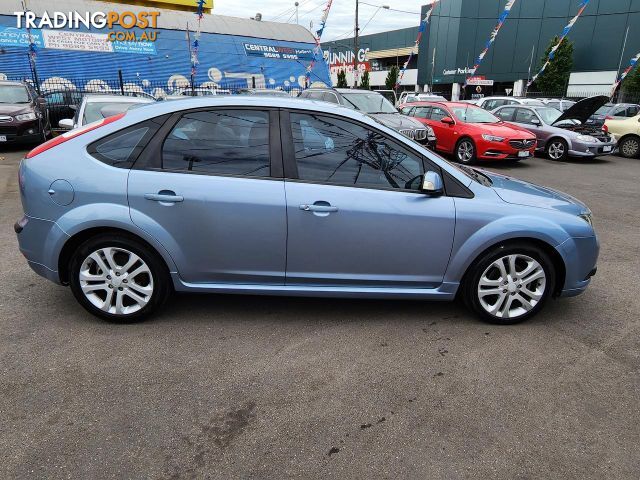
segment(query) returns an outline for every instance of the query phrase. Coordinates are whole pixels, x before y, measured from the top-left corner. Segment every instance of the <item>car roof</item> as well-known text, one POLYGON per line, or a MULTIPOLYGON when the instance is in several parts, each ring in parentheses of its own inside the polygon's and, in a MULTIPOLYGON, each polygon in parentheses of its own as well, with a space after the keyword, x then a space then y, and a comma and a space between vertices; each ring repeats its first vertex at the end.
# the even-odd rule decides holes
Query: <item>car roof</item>
POLYGON ((0 80, 0 86, 26 86, 25 82, 17 81, 4 80, 0 80))

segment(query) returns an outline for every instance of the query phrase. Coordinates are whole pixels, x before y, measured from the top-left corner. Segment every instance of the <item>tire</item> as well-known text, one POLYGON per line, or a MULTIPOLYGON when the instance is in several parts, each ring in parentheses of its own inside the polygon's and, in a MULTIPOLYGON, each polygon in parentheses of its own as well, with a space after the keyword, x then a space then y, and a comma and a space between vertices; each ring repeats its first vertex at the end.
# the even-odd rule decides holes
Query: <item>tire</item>
POLYGON ((547 144, 545 148, 545 154, 548 159, 554 161, 563 161, 567 160, 568 156, 568 145, 566 141, 560 138, 555 138, 550 140, 547 144))
POLYGON ((555 289, 556 270, 552 261, 542 249, 527 243, 516 243, 497 246, 481 256, 468 270, 463 281, 462 292, 464 301, 468 308, 483 320, 490 323, 505 325, 520 323, 536 315, 542 308, 555 289), (516 275, 512 276, 513 270, 511 262, 513 257, 516 275), (501 261, 503 269, 498 268, 501 261), (504 273, 508 274, 506 279, 504 273), (522 280, 527 281, 526 285, 522 280))
POLYGON ((640 158, 640 137, 630 136, 625 138, 618 144, 618 148, 620 155, 626 158, 640 158))
POLYGON ((88 311, 96 316, 115 323, 131 323, 140 321, 152 314, 165 302, 172 290, 167 268, 157 253, 135 238, 124 234, 100 234, 86 241, 77 249, 70 261, 70 287, 77 301, 88 311))
POLYGON ((477 158, 476 155, 476 148, 474 142, 469 138, 461 138, 457 143, 455 147, 454 154, 457 161, 463 164, 470 165, 474 164, 477 158))

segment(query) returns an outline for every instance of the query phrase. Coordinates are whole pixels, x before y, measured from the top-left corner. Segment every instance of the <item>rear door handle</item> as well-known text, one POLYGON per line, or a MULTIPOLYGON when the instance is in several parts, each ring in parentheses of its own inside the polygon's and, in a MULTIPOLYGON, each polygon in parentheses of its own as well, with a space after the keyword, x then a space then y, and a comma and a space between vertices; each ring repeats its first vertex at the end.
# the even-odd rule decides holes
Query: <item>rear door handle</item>
POLYGON ((323 205, 313 205, 303 204, 299 206, 300 210, 306 211, 317 212, 327 213, 336 212, 339 210, 337 206, 323 205))
POLYGON ((184 201, 184 197, 180 195, 177 195, 173 192, 168 192, 166 193, 162 193, 154 194, 150 193, 144 194, 144 198, 148 200, 154 201, 171 203, 182 202, 184 201))

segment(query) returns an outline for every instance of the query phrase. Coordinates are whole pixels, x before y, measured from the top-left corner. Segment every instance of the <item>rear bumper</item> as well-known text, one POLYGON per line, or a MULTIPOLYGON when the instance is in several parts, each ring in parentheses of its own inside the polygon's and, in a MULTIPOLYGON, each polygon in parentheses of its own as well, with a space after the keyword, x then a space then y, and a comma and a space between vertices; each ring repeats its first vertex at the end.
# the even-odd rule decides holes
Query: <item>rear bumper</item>
POLYGON ((14 229, 16 232, 20 251, 27 260, 30 267, 38 274, 56 283, 61 283, 58 273, 58 260, 61 249, 64 244, 69 237, 55 222, 31 217, 25 215, 21 220, 14 225, 14 229))

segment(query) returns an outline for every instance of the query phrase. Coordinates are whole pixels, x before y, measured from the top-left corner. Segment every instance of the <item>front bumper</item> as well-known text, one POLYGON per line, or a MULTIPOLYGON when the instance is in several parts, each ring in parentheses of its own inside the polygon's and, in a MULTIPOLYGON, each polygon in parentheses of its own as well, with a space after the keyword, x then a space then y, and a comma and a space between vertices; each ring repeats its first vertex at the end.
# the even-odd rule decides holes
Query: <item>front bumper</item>
POLYGON ((566 297, 575 296, 583 293, 591 282, 591 278, 596 274, 599 251, 599 241, 597 236, 585 237, 570 238, 558 246, 557 248, 564 260, 565 264, 565 282, 560 293, 560 297, 566 297))
POLYGON ((602 155, 611 155, 617 146, 617 141, 603 142, 591 143, 576 141, 572 141, 570 150, 569 151, 569 156, 587 158, 593 158, 602 155))
POLYGON ((522 160, 533 157, 536 149, 535 144, 533 147, 526 149, 516 149, 507 144, 495 142, 496 143, 489 143, 478 145, 478 153, 477 158, 484 160, 522 160), (520 152, 527 152, 526 156, 521 156, 520 152))
POLYGON ((6 141, 0 141, 0 147, 4 144, 23 143, 33 143, 42 141, 42 131, 39 120, 29 120, 31 121, 20 122, 16 121, 4 123, 0 123, 0 137, 5 137, 6 141))

